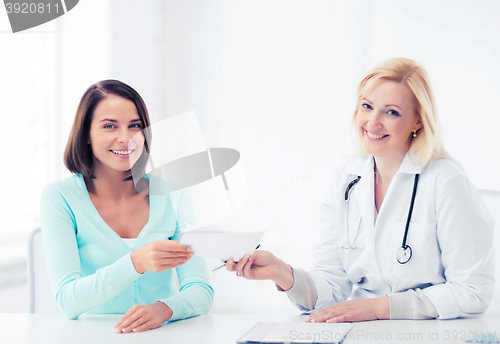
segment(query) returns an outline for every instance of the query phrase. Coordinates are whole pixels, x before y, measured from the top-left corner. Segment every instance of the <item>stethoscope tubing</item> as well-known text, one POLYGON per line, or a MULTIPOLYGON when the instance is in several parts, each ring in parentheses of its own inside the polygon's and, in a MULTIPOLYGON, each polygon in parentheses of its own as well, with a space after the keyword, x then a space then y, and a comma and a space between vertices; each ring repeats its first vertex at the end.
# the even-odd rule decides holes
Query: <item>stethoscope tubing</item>
MULTIPOLYGON (((396 260, 401 264, 405 264, 411 259, 412 255, 412 250, 410 246, 406 244, 407 238, 413 210, 419 178, 419 174, 415 174, 414 182, 411 200, 408 214, 404 234, 402 244, 398 250, 396 256, 396 260), (402 249, 404 253, 404 257, 400 258, 399 253, 402 249), (405 252, 409 252, 408 256, 405 252)), ((353 188, 360 180, 362 176, 357 176, 357 178, 353 180, 347 185, 345 193, 346 215, 347 241, 347 247, 342 248, 355 249, 354 245, 357 239, 359 232, 359 226, 354 240, 351 245, 349 237, 348 214, 348 206, 350 193, 353 188)))
POLYGON ((358 177, 350 182, 346 188, 345 195, 345 210, 346 216, 347 238, 346 236, 347 245, 348 246, 344 248, 353 249, 355 249, 354 245, 355 245, 359 232, 359 223, 357 230, 356 235, 351 245, 349 234, 348 217, 348 208, 350 192, 353 187, 360 181, 361 177, 362 176, 358 176, 358 177))
POLYGON ((349 199, 350 190, 360 181, 361 177, 362 176, 358 176, 358 177, 350 182, 346 188, 345 195, 345 200, 346 202, 350 200, 349 199))
POLYGON ((409 211, 405 228, 405 230, 401 247, 405 249, 407 247, 406 243, 409 226, 411 219, 414 205, 417 187, 419 179, 419 173, 415 175, 414 183, 409 211))

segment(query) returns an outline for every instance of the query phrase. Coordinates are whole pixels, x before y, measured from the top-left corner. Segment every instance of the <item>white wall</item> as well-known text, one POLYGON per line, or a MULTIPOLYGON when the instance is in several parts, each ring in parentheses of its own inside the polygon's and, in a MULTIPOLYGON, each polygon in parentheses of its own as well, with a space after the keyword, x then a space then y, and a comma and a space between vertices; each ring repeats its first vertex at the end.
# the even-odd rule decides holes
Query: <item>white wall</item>
MULTIPOLYGON (((235 227, 267 229, 262 245, 293 265, 307 268, 312 258, 312 248, 317 238, 317 215, 330 170, 339 165, 355 151, 350 129, 350 119, 354 109, 356 86, 362 76, 371 66, 389 57, 402 56, 416 59, 427 67, 434 87, 446 147, 462 164, 477 187, 500 190, 500 180, 486 176, 500 175, 500 139, 492 132, 500 125, 495 103, 500 94, 499 78, 500 42, 500 9, 497 2, 454 1, 451 7, 447 1, 293 1, 289 0, 239 1, 149 1, 145 2, 113 0, 111 35, 112 46, 111 55, 113 77, 128 81, 144 95, 154 121, 195 109, 208 147, 233 147, 241 152, 248 180, 249 198, 247 206, 227 222, 235 227)), ((244 302, 246 293, 256 293, 248 285, 221 272, 212 275, 217 294, 214 312, 223 312, 227 309, 257 312, 262 307, 289 310, 286 298, 274 295, 273 286, 262 284, 260 301, 244 302)))
POLYGON ((194 1, 167 1, 163 20, 165 64, 162 77, 165 83, 165 117, 191 109, 197 110, 208 146, 236 147, 242 154, 249 183, 249 203, 238 219, 246 224, 269 229, 263 243, 292 260, 294 250, 311 246, 315 240, 315 220, 328 172, 354 151, 349 124, 355 101, 355 89, 364 71, 387 57, 402 56, 418 59, 428 69, 435 91, 445 144, 450 153, 462 164, 476 187, 500 190, 500 163, 500 138, 493 133, 499 126, 500 116, 495 104, 500 94, 499 78, 500 42, 500 8, 497 1, 454 1, 452 7, 445 1, 194 1))
MULTIPOLYGON (((356 84, 368 68, 386 58, 396 56, 415 58, 426 66, 434 86, 446 147, 462 164, 476 187, 500 190, 500 159, 499 114, 496 103, 500 93, 500 3, 494 0, 470 1, 351 0, 347 1, 249 0, 189 0, 85 0, 55 22, 57 50, 54 55, 45 54, 55 68, 48 71, 54 91, 47 106, 48 125, 37 140, 49 151, 44 180, 60 179, 68 174, 62 166, 62 153, 79 99, 87 87, 98 80, 115 77, 128 83, 139 91, 148 105, 153 122, 193 109, 197 112, 208 147, 233 147, 241 152, 248 180, 249 202, 231 221, 236 225, 268 229, 262 244, 292 264, 307 267, 317 234, 315 223, 329 171, 343 162, 354 150, 349 124, 354 109, 356 84)), ((21 164, 23 155, 14 154, 2 167, 2 180, 8 180, 13 165, 21 164)), ((12 114, 21 117, 31 104, 29 100, 18 103, 12 114)), ((5 86, 13 80, 0 80, 6 100, 14 91, 5 86)), ((9 114, 1 113, 10 128, 18 129, 9 114)), ((19 130, 19 142, 30 139, 31 133, 19 130)), ((37 50, 26 43, 27 52, 37 50)), ((4 43, 7 38, 4 30, 0 38, 4 43)), ((8 37, 20 41, 21 35, 8 37)), ((40 197, 31 193, 21 197, 40 197)))

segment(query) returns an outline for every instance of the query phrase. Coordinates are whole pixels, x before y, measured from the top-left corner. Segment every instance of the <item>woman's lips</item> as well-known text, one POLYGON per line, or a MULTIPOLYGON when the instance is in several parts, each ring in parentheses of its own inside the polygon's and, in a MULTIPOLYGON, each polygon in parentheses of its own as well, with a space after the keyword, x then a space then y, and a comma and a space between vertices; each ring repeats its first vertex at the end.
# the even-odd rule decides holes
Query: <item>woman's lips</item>
POLYGON ((390 135, 378 134, 376 134, 369 131, 365 129, 364 128, 365 132, 369 138, 377 140, 382 139, 390 135))
POLYGON ((114 155, 120 158, 127 159, 128 159, 131 154, 136 150, 134 149, 130 150, 110 150, 114 155))

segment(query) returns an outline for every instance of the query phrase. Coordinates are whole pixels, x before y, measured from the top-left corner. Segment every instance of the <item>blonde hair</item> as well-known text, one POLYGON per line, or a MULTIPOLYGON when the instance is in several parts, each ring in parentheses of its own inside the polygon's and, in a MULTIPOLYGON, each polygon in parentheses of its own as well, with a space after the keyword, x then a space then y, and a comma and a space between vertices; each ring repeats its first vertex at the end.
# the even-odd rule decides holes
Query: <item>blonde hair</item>
MULTIPOLYGON (((361 100, 366 93, 374 84, 377 80, 384 79, 394 81, 408 86, 412 92, 414 97, 415 112, 424 126, 417 131, 417 137, 412 138, 409 151, 417 160, 416 162, 422 167, 427 165, 430 161, 441 158, 446 158, 454 161, 444 148, 442 142, 440 125, 438 120, 434 98, 427 73, 423 67, 415 61, 407 58, 391 58, 382 62, 369 71, 361 81, 358 88, 356 109, 353 118, 353 123, 355 123, 357 114, 361 100)), ((361 141, 362 129, 360 127, 356 132, 359 144, 361 141)), ((361 154, 366 155, 366 154, 360 143, 361 154)))

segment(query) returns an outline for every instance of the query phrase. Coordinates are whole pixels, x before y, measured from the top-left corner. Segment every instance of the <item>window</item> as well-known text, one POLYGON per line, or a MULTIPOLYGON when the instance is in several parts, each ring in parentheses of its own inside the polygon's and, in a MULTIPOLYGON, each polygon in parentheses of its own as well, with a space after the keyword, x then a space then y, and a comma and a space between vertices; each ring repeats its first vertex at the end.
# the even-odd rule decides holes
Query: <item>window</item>
POLYGON ((0 11, 0 108, 2 128, 1 141, 0 200, 0 271, 9 270, 9 274, 0 272, 0 287, 25 281, 26 242, 29 232, 39 225, 40 194, 49 179, 50 167, 54 160, 51 149, 54 131, 51 127, 56 120, 55 109, 55 79, 54 66, 56 41, 55 24, 51 23, 23 32, 12 34, 7 16, 4 11, 0 11), (12 269, 12 265, 22 267, 21 269, 12 269))

